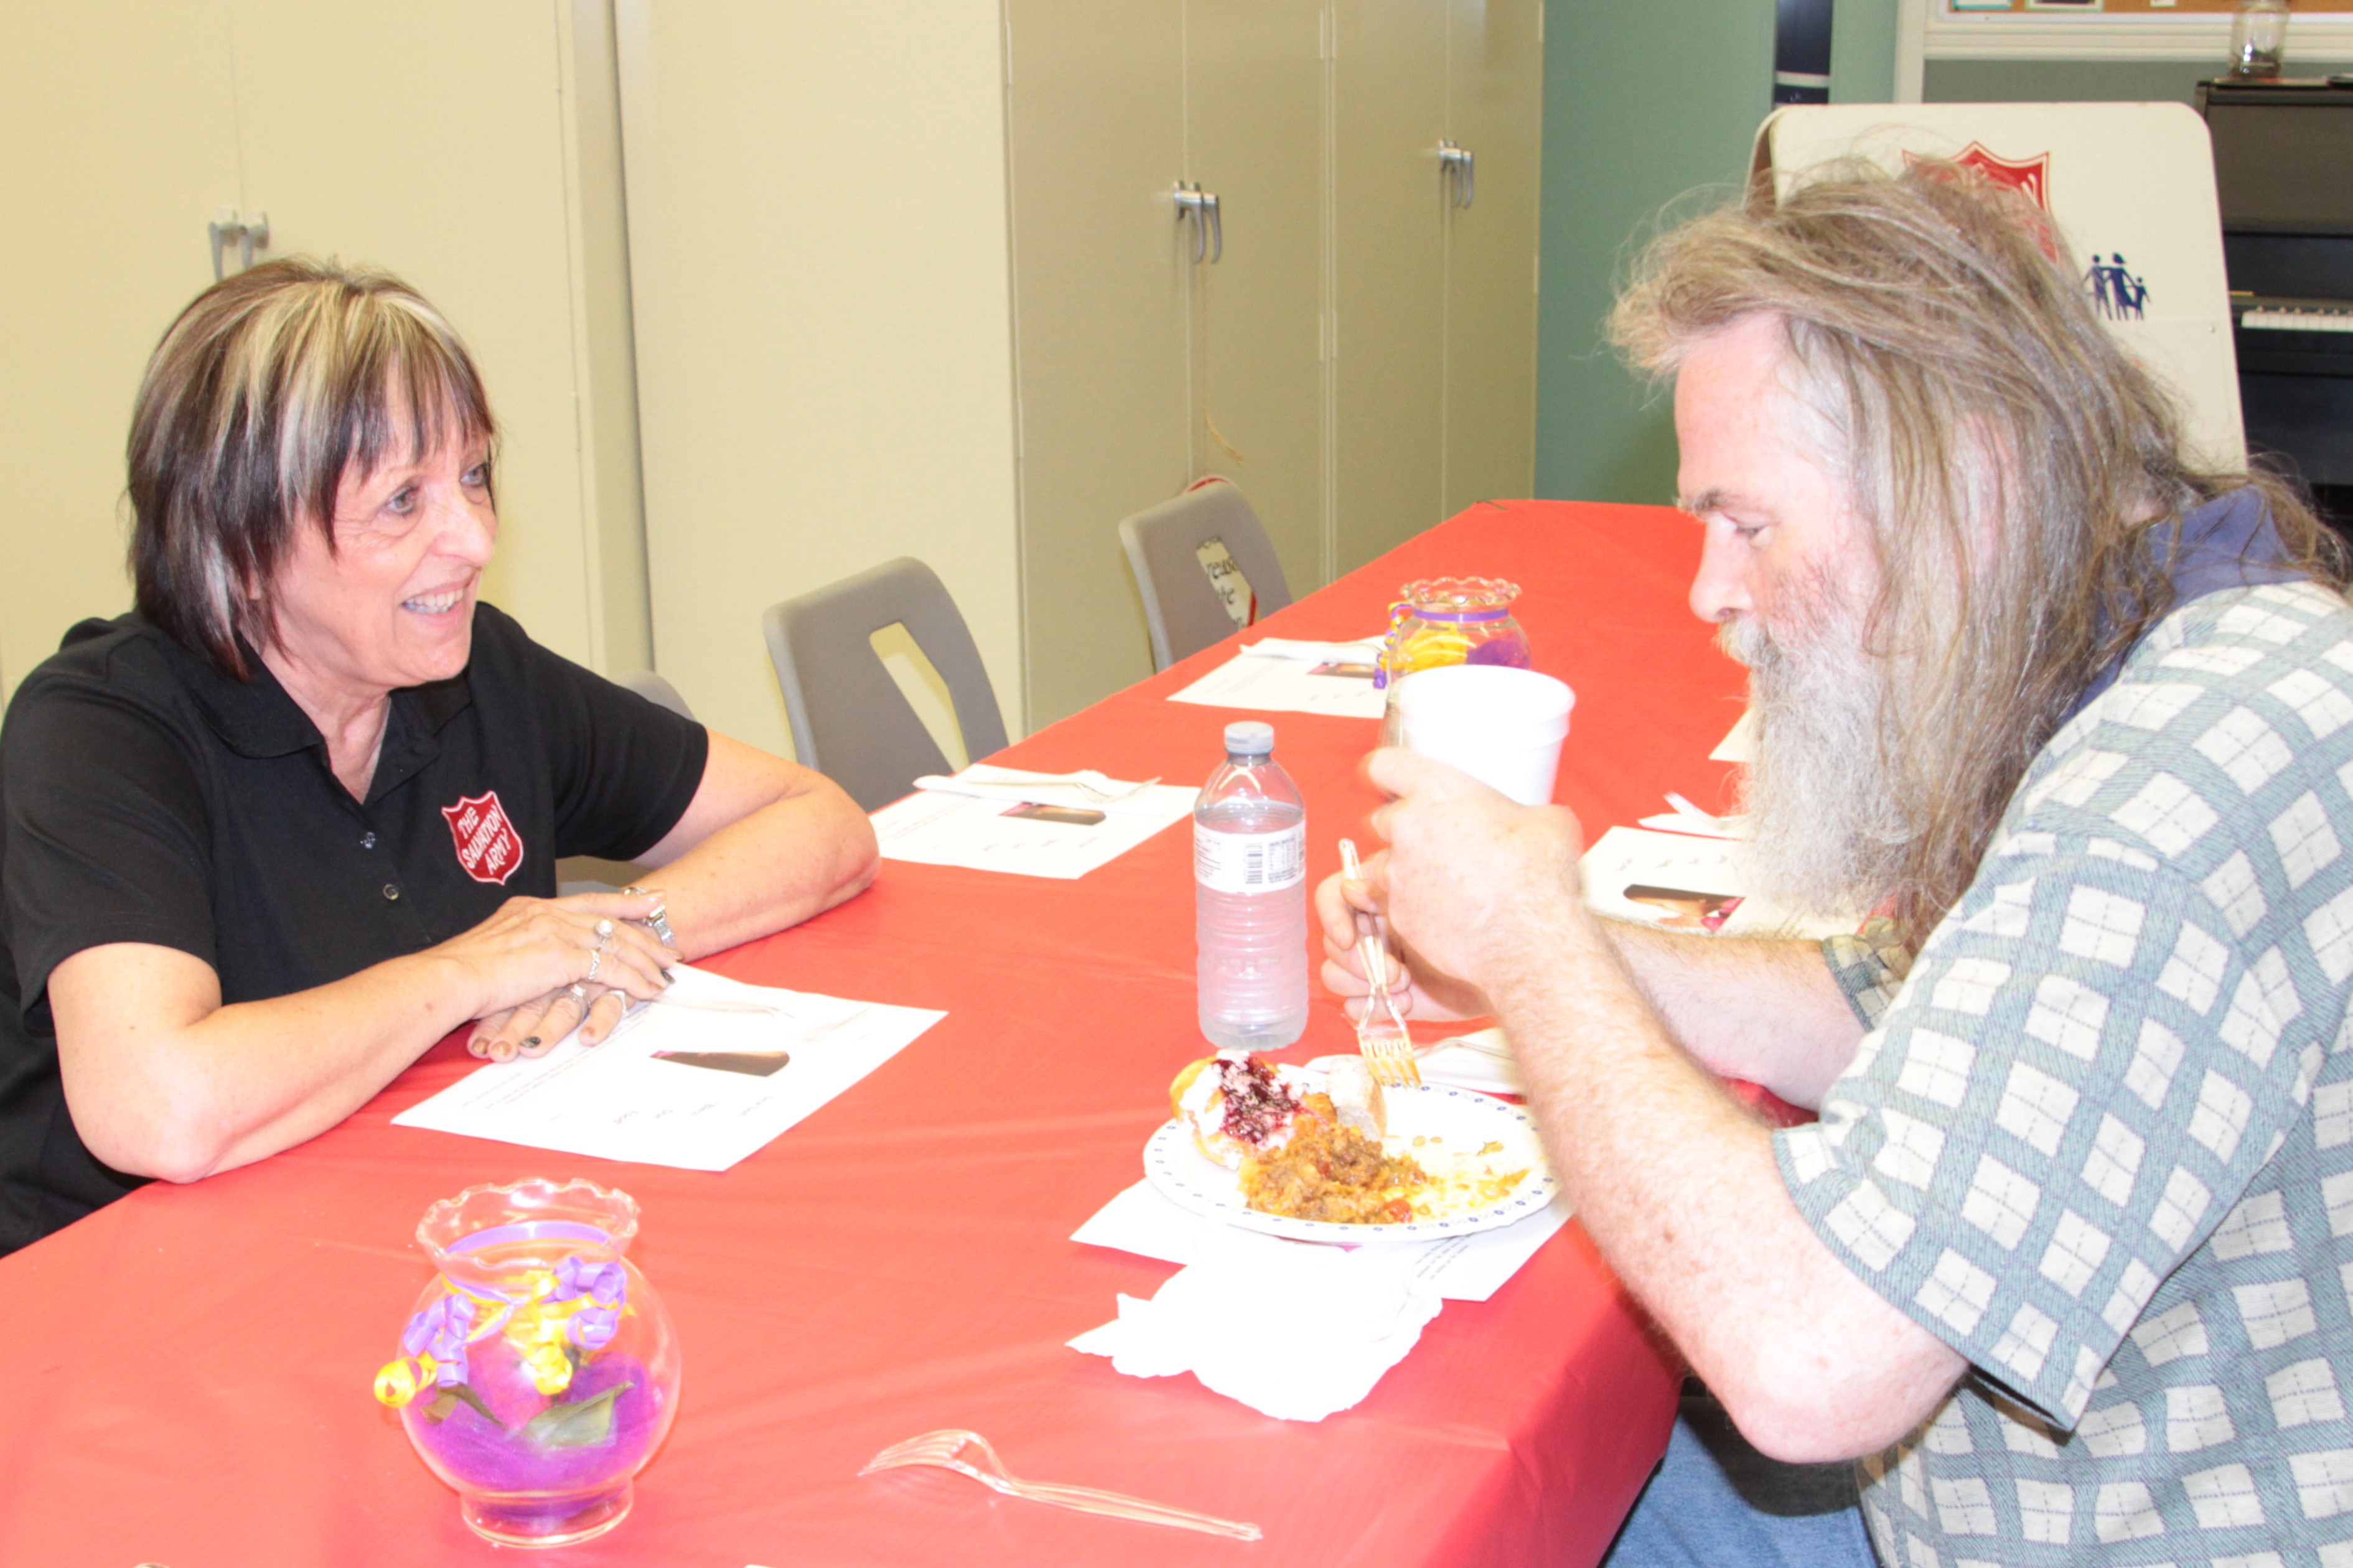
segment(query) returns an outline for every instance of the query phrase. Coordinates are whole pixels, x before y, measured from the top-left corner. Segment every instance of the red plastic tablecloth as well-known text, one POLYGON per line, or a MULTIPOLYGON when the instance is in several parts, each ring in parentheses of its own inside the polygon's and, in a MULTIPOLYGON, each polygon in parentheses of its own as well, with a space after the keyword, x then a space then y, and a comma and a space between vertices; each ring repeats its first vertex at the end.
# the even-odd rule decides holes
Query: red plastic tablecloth
MULTIPOLYGON (((1063 1342, 1113 1316, 1116 1294, 1151 1295, 1170 1267, 1066 1239, 1084 1217, 1136 1178, 1173 1070, 1203 1049, 1195 1028, 1188 837, 1180 826, 1075 883, 889 862, 870 893, 806 925, 712 961, 742 979, 946 1010, 949 1016, 869 1079, 735 1169, 718 1175, 591 1160, 390 1126, 391 1116, 476 1067, 445 1042, 340 1128, 294 1151, 185 1189, 153 1185, 0 1264, 0 1564, 211 1567, 493 1562, 368 1390, 430 1270, 411 1235, 429 1203, 479 1181, 580 1173, 635 1193, 646 1217, 634 1256, 669 1301, 686 1355, 681 1416, 617 1532, 552 1558, 575 1564, 995 1563, 1580 1564, 1596 1561, 1664 1444, 1678 1373, 1574 1223, 1488 1303, 1452 1302, 1362 1405, 1314 1426, 1268 1419, 1185 1378, 1134 1380, 1063 1342), (1113 1489, 1262 1524, 1264 1542, 1239 1543, 1002 1500, 944 1471, 855 1472, 886 1444, 942 1426, 981 1430, 1024 1477, 1113 1489)), ((1375 631, 1401 582, 1446 571, 1511 577, 1539 663, 1579 692, 1559 791, 1593 833, 1662 808, 1663 790, 1725 805, 1726 768, 1704 759, 1737 715, 1740 678, 1682 606, 1699 533, 1662 509, 1483 502, 1271 619, 1272 635, 1332 639, 1375 631)), ((1018 765, 1186 781, 1211 771, 1229 711, 1162 700, 1229 654, 1221 646, 1037 734, 1006 755, 1018 765)), ((1312 876, 1322 878, 1377 799, 1354 769, 1372 736, 1365 721, 1275 713, 1279 754, 1310 800, 1312 876)), ((1338 1008, 1322 994, 1295 1058, 1349 1046, 1338 1008)))

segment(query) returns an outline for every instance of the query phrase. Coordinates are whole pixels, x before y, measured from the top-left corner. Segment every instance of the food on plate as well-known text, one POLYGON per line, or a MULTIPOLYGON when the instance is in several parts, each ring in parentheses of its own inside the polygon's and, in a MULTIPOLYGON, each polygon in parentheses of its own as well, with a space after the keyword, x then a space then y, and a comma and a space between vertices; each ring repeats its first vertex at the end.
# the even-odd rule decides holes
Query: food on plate
POLYGON ((1386 1154, 1380 1141, 1346 1123, 1329 1095, 1313 1090, 1303 1097, 1290 1135, 1279 1148, 1250 1155, 1240 1167, 1241 1189, 1250 1208, 1293 1218, 1345 1224, 1402 1224, 1417 1217, 1417 1199, 1430 1186, 1430 1178, 1413 1157, 1386 1154))
POLYGON ((1171 1110, 1205 1156, 1235 1173, 1240 1197, 1249 1209, 1282 1217, 1352 1225, 1398 1224, 1468 1213, 1500 1201, 1530 1174, 1526 1154, 1513 1159, 1499 1140, 1451 1150, 1438 1131, 1398 1136, 1386 1148, 1390 1103, 1360 1058, 1340 1058, 1316 1071, 1270 1062, 1237 1050, 1188 1063, 1171 1085, 1171 1110))
MULTIPOLYGON (((1188 1063, 1171 1085, 1172 1116, 1189 1129, 1202 1152, 1221 1165, 1238 1170, 1246 1157, 1278 1151, 1290 1137, 1302 1098, 1316 1087, 1316 1075, 1236 1050, 1188 1063)), ((1380 1088, 1360 1059, 1350 1058, 1325 1072, 1322 1088, 1342 1124, 1353 1128, 1377 1143, 1387 1128, 1387 1110, 1380 1088)))
POLYGON ((1299 1069, 1271 1063, 1243 1051, 1228 1051, 1188 1064, 1171 1086, 1174 1118, 1188 1127, 1202 1152, 1228 1169, 1238 1169, 1250 1154, 1280 1147, 1289 1137, 1308 1080, 1299 1069))

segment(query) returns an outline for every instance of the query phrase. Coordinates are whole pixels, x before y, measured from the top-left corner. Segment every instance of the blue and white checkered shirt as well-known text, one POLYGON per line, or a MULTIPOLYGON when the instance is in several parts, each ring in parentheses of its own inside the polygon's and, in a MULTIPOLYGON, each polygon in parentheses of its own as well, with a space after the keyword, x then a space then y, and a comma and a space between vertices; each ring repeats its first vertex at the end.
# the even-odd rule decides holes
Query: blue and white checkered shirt
POLYGON ((2131 652, 2116 679, 2056 734, 2027 773, 1968 891, 1910 965, 1854 938, 1829 944, 1829 958, 1871 1030, 1814 1123, 1775 1134, 1783 1180, 1816 1233, 1859 1278, 1972 1363, 1973 1372, 1925 1427, 1863 1468, 1863 1508, 1880 1559, 1893 1568, 2108 1563, 2353 1567, 2353 1058, 2345 1031, 2353 943, 2353 612, 2337 593, 2300 583, 2217 591, 2173 611, 2131 652))

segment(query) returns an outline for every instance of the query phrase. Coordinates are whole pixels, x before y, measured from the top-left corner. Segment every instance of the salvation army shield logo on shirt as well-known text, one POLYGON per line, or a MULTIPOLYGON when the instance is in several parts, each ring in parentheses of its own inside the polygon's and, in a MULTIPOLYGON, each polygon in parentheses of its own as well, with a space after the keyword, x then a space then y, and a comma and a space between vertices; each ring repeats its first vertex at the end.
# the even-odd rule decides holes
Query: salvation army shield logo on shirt
POLYGON ((522 858, 524 847, 505 813, 494 790, 479 796, 462 798, 456 804, 440 809, 452 832, 457 858, 470 876, 480 882, 503 886, 522 858))

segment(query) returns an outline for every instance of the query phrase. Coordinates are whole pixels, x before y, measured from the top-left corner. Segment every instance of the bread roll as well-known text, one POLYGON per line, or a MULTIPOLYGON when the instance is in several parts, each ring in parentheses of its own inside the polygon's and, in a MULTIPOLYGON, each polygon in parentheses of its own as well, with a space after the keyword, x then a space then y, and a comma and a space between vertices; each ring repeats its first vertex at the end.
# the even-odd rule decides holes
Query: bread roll
POLYGON ((1345 1058, 1331 1063, 1326 1072, 1325 1090, 1334 1105, 1340 1125, 1353 1127, 1377 1143, 1386 1131, 1386 1105, 1382 1089, 1361 1058, 1345 1058))

